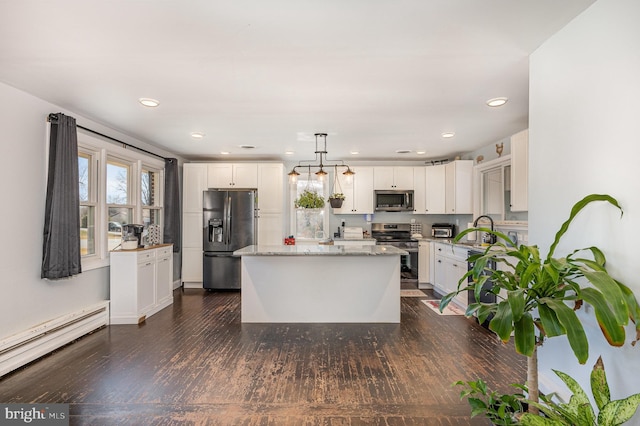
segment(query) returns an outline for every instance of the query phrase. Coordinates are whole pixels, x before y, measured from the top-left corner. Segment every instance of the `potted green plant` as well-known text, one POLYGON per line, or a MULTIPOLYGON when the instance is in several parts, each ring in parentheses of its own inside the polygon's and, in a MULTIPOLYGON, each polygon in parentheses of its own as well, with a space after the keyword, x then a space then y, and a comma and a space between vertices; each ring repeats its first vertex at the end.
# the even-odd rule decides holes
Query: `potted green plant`
POLYGON ((503 394, 489 388, 482 379, 467 382, 459 381, 453 384, 464 388, 460 393, 461 399, 466 397, 472 409, 471 416, 483 415, 495 425, 552 426, 596 425, 600 426, 611 425, 619 425, 629 420, 635 413, 640 402, 640 394, 635 394, 621 400, 611 400, 611 396, 602 359, 600 356, 593 368, 590 379, 592 395, 599 411, 597 417, 587 394, 574 379, 565 373, 553 370, 556 375, 561 379, 572 393, 568 403, 554 402, 554 395, 539 394, 540 402, 534 402, 526 399, 525 395, 528 391, 526 386, 515 384, 510 385, 519 390, 511 394, 503 394), (524 412, 530 404, 538 408, 542 416, 524 412))
POLYGON ((325 204, 324 198, 319 195, 314 191, 307 189, 306 188, 294 202, 295 208, 316 209, 323 208, 325 204))
POLYGON ((510 425, 516 425, 518 421, 515 414, 523 412, 526 406, 522 386, 518 385, 511 385, 521 390, 511 394, 504 394, 495 390, 491 390, 481 378, 475 381, 458 381, 453 384, 455 386, 462 386, 463 389, 460 393, 460 398, 467 398, 471 408, 471 416, 472 418, 478 415, 483 415, 495 425, 505 426, 510 425))
POLYGON ((540 395, 540 403, 531 402, 544 414, 544 418, 530 413, 523 413, 517 416, 518 423, 525 426, 550 425, 596 425, 600 426, 619 425, 629 420, 635 413, 640 402, 640 392, 620 400, 612 400, 602 358, 599 357, 591 372, 590 382, 592 394, 598 410, 597 415, 586 392, 575 380, 565 373, 554 370, 555 374, 562 380, 572 393, 568 403, 555 402, 552 397, 540 395))
POLYGON ((345 195, 342 193, 334 193, 329 196, 328 201, 329 201, 332 208, 341 208, 345 198, 345 195))
POLYGON ((529 406, 529 412, 537 413, 538 389, 537 348, 543 344, 545 339, 565 335, 579 363, 584 364, 588 357, 588 341, 582 324, 575 311, 579 309, 586 303, 591 306, 604 336, 611 346, 622 346, 626 339, 624 327, 630 319, 635 323, 637 335, 632 344, 640 337, 640 310, 637 299, 629 288, 609 275, 605 266, 606 258, 597 246, 574 250, 564 257, 553 257, 556 248, 575 216, 591 202, 604 201, 623 212, 616 199, 608 195, 590 194, 574 205, 568 218, 559 229, 546 257, 541 257, 539 248, 534 245, 514 245, 508 236, 500 232, 481 227, 464 230, 453 240, 458 241, 471 232, 488 233, 497 236, 497 242, 486 247, 482 253, 468 257, 475 266, 460 279, 457 291, 445 295, 440 302, 440 310, 444 309, 459 292, 474 291, 477 301, 484 285, 489 279, 493 285, 492 292, 498 297, 495 303, 470 303, 466 312, 467 317, 476 314, 480 323, 493 315, 488 327, 504 342, 508 342, 513 334, 516 351, 528 357, 527 376, 528 398, 535 403, 529 406), (486 268, 491 260, 499 266, 494 269, 486 268), (473 282, 468 283, 469 276, 473 282))
POLYGON ((342 187, 341 189, 340 181, 338 178, 338 171, 337 166, 334 166, 333 181, 333 193, 329 196, 328 200, 332 208, 341 208, 345 198, 345 196, 342 192, 342 187))

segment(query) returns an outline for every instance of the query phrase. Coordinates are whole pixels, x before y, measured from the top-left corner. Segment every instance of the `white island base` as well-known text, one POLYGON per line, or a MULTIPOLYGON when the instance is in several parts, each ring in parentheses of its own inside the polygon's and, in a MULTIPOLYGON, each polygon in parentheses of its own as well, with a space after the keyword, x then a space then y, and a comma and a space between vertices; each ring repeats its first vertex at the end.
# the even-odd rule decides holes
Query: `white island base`
POLYGON ((241 322, 246 323, 309 323, 400 323, 400 252, 380 252, 377 245, 359 254, 355 249, 342 249, 341 254, 332 245, 330 249, 322 249, 321 253, 309 252, 293 254, 245 255, 242 250, 236 253, 242 255, 241 268, 241 322))

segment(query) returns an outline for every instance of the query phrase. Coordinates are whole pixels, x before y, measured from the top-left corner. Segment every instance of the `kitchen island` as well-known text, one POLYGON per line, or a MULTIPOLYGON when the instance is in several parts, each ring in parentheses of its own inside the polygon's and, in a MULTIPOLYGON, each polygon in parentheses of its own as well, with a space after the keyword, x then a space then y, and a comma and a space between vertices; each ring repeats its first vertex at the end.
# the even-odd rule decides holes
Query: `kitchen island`
POLYGON ((268 246, 254 245, 235 251, 234 255, 241 256, 241 321, 247 323, 283 322, 298 323, 318 322, 323 323, 400 323, 400 257, 406 251, 390 246, 342 246, 320 245, 268 246))

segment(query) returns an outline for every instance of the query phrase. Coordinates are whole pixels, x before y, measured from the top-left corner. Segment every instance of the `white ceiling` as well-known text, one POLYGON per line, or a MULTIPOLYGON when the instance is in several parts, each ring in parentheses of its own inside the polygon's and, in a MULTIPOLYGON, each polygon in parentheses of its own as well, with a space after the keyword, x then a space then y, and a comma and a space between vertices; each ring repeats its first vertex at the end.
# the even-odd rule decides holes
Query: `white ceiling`
POLYGON ((326 131, 329 159, 362 160, 400 160, 441 159, 485 146, 528 127, 528 55, 595 0, 244 0, 39 0, 0 0, 0 80, 76 113, 188 159, 307 159, 314 156, 313 133, 326 131), (502 96, 510 98, 503 108, 488 108, 485 100, 502 96), (141 97, 152 97, 162 102, 158 108, 145 108, 136 101, 141 97), (191 132, 205 132, 205 138, 199 142, 190 137, 191 132), (441 132, 455 132, 455 138, 444 140, 441 132), (395 154, 398 149, 412 150, 410 154, 395 154), (256 145, 252 150, 242 149, 238 145, 256 145), (296 151, 293 156, 284 156, 286 150, 296 151))

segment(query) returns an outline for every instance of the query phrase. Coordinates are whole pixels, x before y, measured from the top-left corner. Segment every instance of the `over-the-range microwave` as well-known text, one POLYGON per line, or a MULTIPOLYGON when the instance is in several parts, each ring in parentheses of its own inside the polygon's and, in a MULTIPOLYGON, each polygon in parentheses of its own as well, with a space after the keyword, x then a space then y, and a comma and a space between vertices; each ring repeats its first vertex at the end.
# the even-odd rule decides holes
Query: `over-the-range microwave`
POLYGON ((376 190, 374 195, 375 211, 397 212, 404 211, 414 211, 414 190, 376 190))

